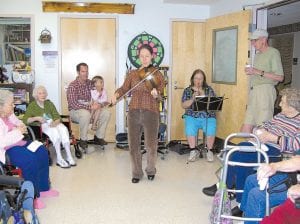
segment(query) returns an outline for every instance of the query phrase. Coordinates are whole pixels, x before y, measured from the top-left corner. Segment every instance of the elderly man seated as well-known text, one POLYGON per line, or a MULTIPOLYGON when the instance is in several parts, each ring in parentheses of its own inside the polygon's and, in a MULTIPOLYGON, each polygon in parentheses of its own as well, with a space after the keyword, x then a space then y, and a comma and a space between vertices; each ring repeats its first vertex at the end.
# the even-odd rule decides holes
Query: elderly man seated
POLYGON ((107 125, 110 118, 110 112, 98 103, 91 103, 91 90, 93 90, 93 85, 92 81, 88 79, 88 65, 85 63, 79 63, 76 67, 77 72, 77 76, 75 80, 70 83, 67 90, 67 94, 68 108, 70 112, 70 116, 73 121, 78 123, 80 127, 80 140, 79 144, 83 149, 87 149, 87 135, 93 109, 94 110, 101 110, 98 125, 95 131, 94 144, 105 145, 108 143, 104 140, 107 125))

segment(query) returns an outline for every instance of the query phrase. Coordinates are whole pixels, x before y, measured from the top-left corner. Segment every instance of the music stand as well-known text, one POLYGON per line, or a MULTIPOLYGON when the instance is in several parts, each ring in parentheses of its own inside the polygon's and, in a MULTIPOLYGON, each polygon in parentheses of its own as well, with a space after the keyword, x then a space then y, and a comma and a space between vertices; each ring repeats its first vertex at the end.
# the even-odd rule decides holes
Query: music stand
MULTIPOLYGON (((210 112, 217 112, 222 110, 223 103, 224 97, 202 96, 196 96, 194 101, 192 105, 192 110, 197 112, 201 111, 205 111, 208 115, 209 113, 210 112)), ((200 156, 202 159, 203 155, 202 154, 202 150, 208 151, 207 146, 207 130, 208 116, 206 116, 205 134, 203 136, 203 149, 200 149, 200 156)), ((201 147, 196 146, 199 148, 201 147)), ((197 139, 198 141, 198 136, 197 139)))

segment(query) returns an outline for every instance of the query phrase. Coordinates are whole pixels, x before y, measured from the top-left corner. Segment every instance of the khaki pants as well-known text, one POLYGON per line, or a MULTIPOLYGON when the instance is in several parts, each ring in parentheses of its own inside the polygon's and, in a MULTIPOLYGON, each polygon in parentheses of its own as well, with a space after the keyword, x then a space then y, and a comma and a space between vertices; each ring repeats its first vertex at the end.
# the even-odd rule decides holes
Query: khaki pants
POLYGON ((131 159, 132 173, 132 177, 141 179, 143 176, 142 164, 141 143, 141 138, 142 132, 144 132, 145 146, 147 153, 147 165, 145 170, 148 175, 156 175, 156 169, 155 165, 156 165, 157 154, 158 138, 159 118, 159 114, 157 113, 145 110, 132 110, 128 112, 128 136, 130 155, 131 159))
POLYGON ((261 85, 255 86, 250 90, 248 101, 247 109, 244 124, 248 124, 256 126, 256 125, 260 125, 264 122, 272 119, 274 111, 274 105, 276 98, 276 91, 274 86, 269 84, 265 84, 261 85))
MULTIPOLYGON (((83 140, 87 140, 87 135, 89 127, 91 116, 91 115, 90 111, 84 109, 81 109, 77 110, 71 110, 70 112, 70 116, 72 121, 78 123, 80 127, 80 139, 83 140)), ((100 113, 100 115, 98 123, 98 127, 96 131, 96 137, 104 139, 105 137, 105 133, 108 122, 110 118, 110 113, 108 109, 103 108, 100 113)))

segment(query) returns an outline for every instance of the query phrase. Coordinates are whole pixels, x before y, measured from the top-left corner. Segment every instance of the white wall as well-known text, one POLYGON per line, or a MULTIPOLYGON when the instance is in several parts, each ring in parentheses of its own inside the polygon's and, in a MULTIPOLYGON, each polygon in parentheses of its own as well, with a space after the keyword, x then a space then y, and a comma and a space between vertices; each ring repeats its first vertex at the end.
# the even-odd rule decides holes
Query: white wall
POLYGON ((212 4, 210 10, 210 16, 213 17, 222 15, 243 10, 244 5, 245 7, 245 9, 252 9, 251 5, 252 6, 258 5, 262 5, 258 7, 262 7, 264 3, 266 5, 271 4, 282 1, 282 0, 236 0, 225 0, 223 1, 216 1, 216 3, 212 4))
MULTIPOLYGON (((117 87, 121 85, 124 79, 126 68, 127 49, 128 45, 133 38, 144 31, 157 37, 164 44, 165 54, 162 64, 167 66, 170 62, 170 19, 186 19, 204 20, 209 17, 209 6, 171 4, 167 4, 160 0, 143 1, 139 0, 129 0, 125 1, 115 0, 111 0, 108 2, 125 3, 131 3, 136 4, 134 15, 112 15, 117 17, 118 21, 118 25, 117 30, 118 36, 117 69, 117 87)), ((58 37, 59 21, 59 16, 62 13, 42 13, 42 0, 1 0, 0 16, 11 15, 33 15, 34 21, 34 45, 32 53, 35 62, 34 67, 36 74, 36 78, 35 83, 48 86, 49 97, 55 104, 60 109, 60 75, 58 66, 50 75, 45 66, 44 58, 42 55, 42 51, 50 50, 59 52, 59 41, 58 37), (41 32, 45 27, 50 30, 53 38, 51 44, 41 44, 38 40, 41 32)), ((117 106, 117 131, 123 131, 123 126, 122 120, 123 114, 123 106, 121 104, 117 106)), ((59 64, 59 57, 57 57, 57 64, 59 64)), ((101 14, 107 18, 107 14, 101 14)), ((90 1, 88 0, 83 0, 79 2, 90 1)), ((97 15, 95 14, 84 14, 85 15, 97 15)), ((75 14, 79 16, 83 14, 75 14)), ((75 68, 74 73, 75 76, 75 68)))
POLYGON ((293 56, 294 58, 298 58, 298 64, 292 66, 292 87, 299 89, 300 89, 300 32, 296 32, 298 33, 294 33, 294 49, 293 56))

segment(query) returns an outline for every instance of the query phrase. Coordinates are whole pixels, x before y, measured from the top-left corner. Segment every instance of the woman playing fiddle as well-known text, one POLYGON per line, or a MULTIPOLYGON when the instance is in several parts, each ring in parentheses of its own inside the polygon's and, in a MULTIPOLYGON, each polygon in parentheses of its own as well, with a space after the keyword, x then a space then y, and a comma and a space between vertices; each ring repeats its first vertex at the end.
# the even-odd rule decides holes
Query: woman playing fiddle
POLYGON ((203 96, 207 95, 211 96, 215 96, 213 89, 207 85, 205 73, 202 70, 198 69, 193 72, 193 73, 190 79, 190 86, 184 89, 182 97, 182 108, 185 109, 185 113, 183 117, 185 121, 185 132, 190 149, 189 161, 195 161, 199 157, 200 153, 196 146, 196 141, 198 130, 201 128, 207 137, 207 146, 208 150, 207 155, 207 161, 212 162, 214 158, 211 150, 212 150, 214 143, 216 131, 216 116, 214 112, 199 111, 195 111, 191 108, 196 96, 203 96))
POLYGON ((157 144, 158 146, 159 113, 159 100, 165 84, 162 74, 155 68, 151 64, 153 57, 153 50, 149 45, 143 44, 139 50, 139 58, 141 62, 141 66, 139 69, 130 71, 121 87, 115 91, 115 93, 112 99, 112 103, 115 104, 119 98, 120 98, 125 94, 132 89, 131 94, 131 98, 127 120, 128 124, 128 138, 132 169, 132 183, 138 183, 143 176, 141 148, 141 138, 142 132, 144 132, 145 144, 147 151, 147 165, 145 171, 149 180, 153 180, 155 176, 156 172, 157 144), (141 82, 144 78, 146 80, 141 82))

